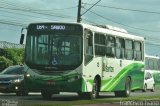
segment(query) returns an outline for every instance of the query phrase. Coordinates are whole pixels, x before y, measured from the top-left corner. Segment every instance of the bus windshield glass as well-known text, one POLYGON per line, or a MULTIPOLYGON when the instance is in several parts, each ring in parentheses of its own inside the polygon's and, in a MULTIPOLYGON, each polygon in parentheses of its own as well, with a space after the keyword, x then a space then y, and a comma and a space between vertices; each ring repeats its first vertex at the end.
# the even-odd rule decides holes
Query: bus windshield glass
MULTIPOLYGON (((76 31, 76 29, 68 30, 61 30, 57 28, 58 29, 51 29, 51 27, 49 28, 43 29, 38 30, 36 25, 33 25, 28 28, 27 38, 26 47, 26 54, 25 61, 28 66, 32 68, 46 70, 59 70, 63 71, 64 70, 68 70, 73 69, 77 67, 81 64, 82 60, 82 30, 80 33, 80 30, 76 31)), ((45 27, 51 26, 47 24, 45 27)), ((63 28, 67 28, 67 26, 63 26, 63 28)), ((42 28, 42 24, 41 27, 42 28)))

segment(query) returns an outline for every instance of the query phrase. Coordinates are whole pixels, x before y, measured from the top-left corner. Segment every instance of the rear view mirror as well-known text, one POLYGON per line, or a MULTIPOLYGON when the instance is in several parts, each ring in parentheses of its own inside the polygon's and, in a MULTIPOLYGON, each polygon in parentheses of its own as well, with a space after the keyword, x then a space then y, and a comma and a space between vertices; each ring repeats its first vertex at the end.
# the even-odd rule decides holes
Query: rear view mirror
POLYGON ((22 34, 21 33, 20 44, 23 44, 24 40, 24 36, 26 35, 22 34))

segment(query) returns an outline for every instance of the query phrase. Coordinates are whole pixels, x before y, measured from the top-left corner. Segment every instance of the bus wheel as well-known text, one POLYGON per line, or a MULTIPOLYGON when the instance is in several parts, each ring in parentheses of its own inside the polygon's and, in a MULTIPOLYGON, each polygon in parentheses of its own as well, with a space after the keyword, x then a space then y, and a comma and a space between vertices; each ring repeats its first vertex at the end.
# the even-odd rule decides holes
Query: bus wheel
POLYGON ((131 92, 131 79, 129 77, 126 79, 125 86, 125 91, 123 91, 123 96, 125 97, 129 97, 131 92))
POLYGON ((93 84, 92 91, 92 92, 87 93, 88 99, 95 99, 99 97, 99 87, 98 80, 95 79, 93 84))
POLYGON ((42 92, 41 90, 41 94, 44 99, 51 99, 52 95, 52 93, 48 91, 43 90, 42 92))
POLYGON ((94 81, 92 89, 92 92, 87 92, 81 93, 83 92, 78 92, 78 94, 81 98, 90 99, 95 99, 99 97, 99 89, 98 82, 99 81, 95 80, 94 81))
POLYGON ((91 99, 95 99, 99 97, 99 91, 98 80, 95 79, 93 85, 91 97, 91 99))

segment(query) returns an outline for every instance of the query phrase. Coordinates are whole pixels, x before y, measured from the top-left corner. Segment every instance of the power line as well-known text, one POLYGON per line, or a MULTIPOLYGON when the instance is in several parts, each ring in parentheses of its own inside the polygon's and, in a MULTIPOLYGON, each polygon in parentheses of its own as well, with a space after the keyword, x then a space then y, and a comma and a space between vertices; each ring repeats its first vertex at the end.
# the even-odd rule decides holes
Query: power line
MULTIPOLYGON (((16 10, 29 11, 50 11, 61 10, 62 11, 63 10, 76 8, 75 5, 74 7, 70 7, 61 9, 54 9, 46 10, 34 9, 24 9, 20 8, 22 9, 18 8, 13 8, 11 9, 16 10)), ((2 6, 0 8, 5 8, 8 9, 6 7, 2 6)), ((10 9, 10 8, 9 7, 9 9, 10 9)))
MULTIPOLYGON (((50 13, 44 13, 36 11, 30 11, 26 10, 28 11, 21 9, 16 9, 12 8, 0 7, 1 8, 11 10, 16 10, 25 12, 34 13, 42 15, 54 16, 62 18, 67 18, 65 17, 69 18, 73 18, 73 16, 66 15, 58 14, 54 14, 54 15, 50 13)), ((75 18, 75 17, 74 16, 74 18, 75 18)))
MULTIPOLYGON (((121 8, 120 7, 108 6, 101 5, 97 5, 95 6, 102 7, 115 9, 128 11, 141 12, 145 13, 156 14, 160 15, 160 12, 148 11, 135 9, 121 8)), ((85 3, 84 4, 88 5, 92 5, 94 4, 85 3)))
POLYGON ((90 10, 89 9, 90 12, 104 19, 112 22, 117 24, 125 26, 131 28, 145 31, 154 32, 160 32, 160 31, 154 30, 149 30, 136 27, 133 27, 119 22, 113 20, 109 18, 103 16, 94 12, 90 10))
MULTIPOLYGON (((0 3, 3 3, 8 5, 9 6, 11 7, 4 6, 6 7, 2 6, 0 8, 4 9, 13 10, 22 11, 23 12, 34 13, 42 15, 54 16, 55 17, 64 18, 71 19, 69 18, 75 19, 75 17, 67 15, 66 15, 62 14, 64 15, 61 14, 53 13, 53 10, 51 14, 51 12, 46 12, 47 10, 42 11, 44 10, 40 11, 42 10, 39 11, 38 9, 34 9, 29 7, 24 6, 22 7, 23 6, 19 7, 21 6, 14 4, 16 3, 9 3, 4 0, 1 0, 0 3), (43 13, 44 12, 46 13, 43 13)), ((61 9, 54 9, 57 10, 64 10, 73 8, 77 8, 74 6, 70 7, 69 7, 61 9)))
MULTIPOLYGON (((13 28, 15 29, 12 28, 6 28, 8 29, 6 30, 11 30, 16 32, 20 32, 21 31, 21 27, 18 29, 13 28)), ((6 29, 4 26, 0 26, 1 29, 6 29)), ((1 24, 3 24, 2 22, 1 24)), ((5 23, 4 25, 6 25, 5 23)), ((7 25, 9 25, 8 23, 7 25)), ((15 25, 14 24, 14 26, 15 26, 15 25)), ((18 27, 19 27, 19 26, 18 25, 18 27)))
POLYGON ((22 27, 27 25, 25 24, 19 23, 11 21, 5 20, 0 20, 0 24, 4 24, 17 26, 21 26, 22 27))
MULTIPOLYGON (((13 11, 1 10, 2 11, 16 15, 14 14, 16 14, 25 16, 30 17, 34 18, 33 17, 37 18, 42 19, 42 18, 43 17, 39 17, 35 15, 24 14, 22 13, 18 13, 15 11, 13 11)), ((44 19, 50 19, 48 18, 43 18, 44 19)), ((2 13, 1 16, 3 16, 2 13)), ((17 17, 16 16, 16 18, 17 18, 17 17)))
POLYGON ((146 41, 145 43, 150 45, 159 46, 160 46, 160 44, 153 43, 149 42, 146 41))
POLYGON ((92 8, 100 2, 102 0, 100 0, 98 1, 89 8, 83 13, 80 15, 82 16, 90 10, 92 9, 90 8, 92 8))
POLYGON ((81 19, 86 20, 84 21, 88 22, 92 24, 98 24, 88 19, 84 18, 81 19))
POLYGON ((25 11, 51 11, 62 10, 73 9, 78 7, 76 6, 74 6, 62 8, 58 8, 48 9, 49 10, 45 9, 35 9, 28 7, 24 6, 20 6, 12 2, 13 3, 6 2, 5 0, 1 0, 0 3, 1 3, 3 4, 3 8, 5 3, 7 6, 13 6, 15 9, 19 10, 20 9, 24 10, 25 11), (20 8, 17 8, 18 6, 20 8), (24 9, 22 9, 22 8, 23 8, 24 9), (15 8, 15 7, 16 7, 16 8, 15 8))

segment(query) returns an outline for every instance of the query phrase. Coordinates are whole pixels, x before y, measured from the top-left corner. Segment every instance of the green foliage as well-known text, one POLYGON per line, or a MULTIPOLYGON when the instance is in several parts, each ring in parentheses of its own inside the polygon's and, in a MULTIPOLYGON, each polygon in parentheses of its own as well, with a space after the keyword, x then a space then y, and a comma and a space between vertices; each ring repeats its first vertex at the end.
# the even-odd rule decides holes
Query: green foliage
POLYGON ((0 56, 0 68, 1 70, 11 65, 13 65, 13 61, 10 60, 3 56, 0 56))
POLYGON ((1 59, 0 62, 0 67, 4 66, 2 67, 8 67, 6 66, 12 65, 23 64, 24 56, 24 48, 5 48, 4 47, 3 52, 0 53, 1 58, 0 59, 1 59))
POLYGON ((5 48, 4 51, 4 56, 12 61, 13 61, 13 65, 22 64, 23 62, 24 52, 24 48, 20 49, 16 48, 5 48))

